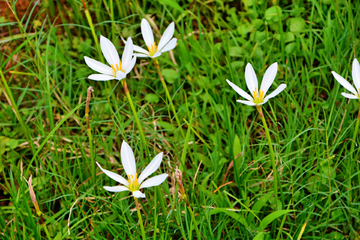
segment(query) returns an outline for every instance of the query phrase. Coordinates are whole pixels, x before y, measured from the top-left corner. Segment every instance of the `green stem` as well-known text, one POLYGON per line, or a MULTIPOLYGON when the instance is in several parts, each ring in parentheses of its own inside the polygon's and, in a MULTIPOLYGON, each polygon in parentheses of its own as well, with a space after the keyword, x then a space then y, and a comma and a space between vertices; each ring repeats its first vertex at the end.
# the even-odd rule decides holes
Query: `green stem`
POLYGON ((161 72, 158 60, 156 59, 155 58, 155 63, 157 71, 164 89, 165 89, 166 95, 170 104, 171 108, 176 120, 177 124, 180 129, 181 134, 184 139, 185 137, 185 135, 182 128, 177 114, 174 106, 172 102, 172 99, 169 93, 167 86, 163 77, 161 73, 161 72))
POLYGON ((138 216, 139 220, 139 224, 141 229, 142 239, 145 240, 146 238, 145 232, 143 224, 142 216, 140 210, 140 208, 138 206, 138 200, 137 198, 133 198, 135 199, 135 203, 138 216))
MULTIPOLYGON (((355 127, 355 130, 352 138, 353 140, 350 151, 352 155, 352 158, 349 158, 349 160, 347 163, 347 168, 349 172, 349 185, 348 189, 349 193, 349 198, 350 204, 352 203, 352 199, 351 190, 352 189, 351 180, 352 180, 351 177, 352 172, 353 164, 354 161, 356 156, 354 156, 354 150, 356 142, 357 135, 359 127, 360 119, 360 101, 359 104, 359 110, 355 127)), ((351 210, 351 207, 350 208, 351 210)), ((351 215, 351 212, 350 213, 351 215)))
POLYGON ((131 97, 126 83, 126 79, 123 79, 122 82, 124 89, 126 95, 130 104, 130 106, 137 124, 140 134, 141 142, 142 140, 142 146, 146 149, 146 153, 148 157, 148 148, 147 148, 145 136, 142 128, 133 103, 131 97))
POLYGON ((30 147, 33 154, 35 154, 36 151, 34 146, 33 143, 32 138, 25 123, 20 115, 18 108, 11 91, 8 85, 4 75, 2 69, 0 69, 0 73, 3 84, 5 88, 5 91, 8 97, 7 97, 16 116, 23 130, 30 147))
POLYGON ((257 106, 257 109, 259 113, 265 130, 269 146, 271 160, 273 171, 274 192, 275 202, 275 211, 277 208, 277 202, 278 198, 277 193, 278 184, 277 179, 278 181, 277 171, 274 153, 271 138, 266 121, 264 117, 263 111, 261 106, 257 106))

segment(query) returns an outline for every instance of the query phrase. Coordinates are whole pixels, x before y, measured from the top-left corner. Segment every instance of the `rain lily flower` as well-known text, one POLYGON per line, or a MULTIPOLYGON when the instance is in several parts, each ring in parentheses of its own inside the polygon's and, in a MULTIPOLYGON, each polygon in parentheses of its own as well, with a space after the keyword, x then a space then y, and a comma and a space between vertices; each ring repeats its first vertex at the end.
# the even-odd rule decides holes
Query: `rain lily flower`
POLYGON ((93 74, 88 77, 89 79, 99 81, 105 81, 115 79, 120 80, 126 77, 126 76, 133 68, 135 64, 136 60, 136 56, 133 57, 133 41, 129 37, 122 56, 122 61, 120 61, 119 56, 115 47, 111 41, 102 35, 100 38, 100 46, 103 54, 106 60, 110 66, 108 66, 100 62, 85 56, 85 61, 88 66, 92 69, 102 74, 93 74))
POLYGON ((171 50, 176 47, 177 39, 173 38, 174 30, 174 22, 173 22, 168 26, 160 40, 160 41, 157 47, 155 41, 154 43, 154 38, 152 30, 150 26, 150 25, 146 19, 142 19, 141 26, 142 35, 148 50, 146 50, 138 46, 134 45, 134 51, 137 52, 136 55, 138 57, 148 57, 155 58, 159 56, 163 53, 171 50))
POLYGON ((143 194, 139 189, 161 185, 160 184, 166 180, 168 174, 164 174, 158 175, 149 179, 145 181, 144 180, 158 169, 161 163, 162 159, 163 153, 157 154, 147 167, 144 170, 140 175, 139 178, 137 176, 135 158, 133 152, 128 144, 124 140, 121 147, 121 161, 124 169, 128 177, 128 180, 117 174, 104 169, 103 169, 98 162, 97 164, 100 168, 107 176, 120 183, 125 186, 113 186, 115 187, 104 186, 104 190, 105 189, 110 192, 114 192, 131 191, 135 198, 145 198, 145 194, 143 194))
POLYGON ((272 93, 265 97, 266 93, 272 84, 276 76, 278 67, 277 63, 272 64, 267 70, 264 75, 260 89, 258 89, 258 81, 254 70, 251 64, 248 63, 245 70, 245 78, 248 89, 251 91, 252 96, 247 93, 243 90, 228 80, 226 80, 229 85, 240 95, 247 100, 238 100, 236 101, 250 106, 259 106, 267 102, 271 98, 275 97, 277 95, 286 88, 286 84, 282 84, 272 93))
POLYGON ((335 78, 341 85, 352 93, 354 94, 351 94, 342 92, 341 94, 346 98, 351 99, 360 99, 360 66, 358 60, 355 58, 352 65, 352 75, 354 84, 356 88, 356 89, 347 81, 342 77, 338 74, 336 72, 332 71, 332 73, 335 78))

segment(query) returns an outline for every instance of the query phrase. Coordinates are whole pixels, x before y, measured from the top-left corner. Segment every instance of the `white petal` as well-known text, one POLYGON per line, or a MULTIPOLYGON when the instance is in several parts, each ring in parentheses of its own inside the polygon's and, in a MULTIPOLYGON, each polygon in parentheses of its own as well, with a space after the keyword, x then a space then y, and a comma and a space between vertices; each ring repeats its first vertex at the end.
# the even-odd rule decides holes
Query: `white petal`
POLYGON ((110 75, 114 74, 112 68, 100 62, 85 56, 84 58, 87 65, 92 69, 103 74, 110 75))
POLYGON ((116 79, 119 80, 121 80, 125 78, 126 77, 126 73, 123 72, 119 70, 120 71, 117 71, 116 75, 116 79))
POLYGON ((131 38, 129 37, 125 46, 124 52, 123 52, 121 61, 122 60, 121 64, 124 71, 126 72, 125 70, 129 65, 132 59, 133 53, 133 43, 131 38))
POLYGON ((115 76, 113 76, 102 74, 90 74, 92 75, 88 76, 89 79, 97 81, 105 81, 115 79, 115 76))
POLYGON ((255 92, 255 88, 258 92, 258 83, 256 75, 254 70, 251 64, 249 62, 246 66, 245 73, 245 78, 247 86, 252 95, 254 96, 253 93, 254 90, 255 92))
POLYGON ((132 59, 130 63, 127 67, 125 70, 124 68, 124 70, 126 74, 130 72, 132 70, 136 63, 136 57, 137 59, 136 54, 132 59))
POLYGON ((350 94, 342 92, 341 95, 342 95, 346 98, 351 99, 358 99, 358 97, 352 94, 350 94))
POLYGON ((226 80, 229 85, 240 95, 244 98, 250 101, 254 100, 253 99, 250 95, 236 85, 230 81, 228 80, 226 80))
POLYGON ((149 179, 145 181, 140 185, 140 189, 145 188, 161 185, 160 184, 165 181, 168 176, 168 174, 160 174, 162 175, 158 175, 149 179))
MULTIPOLYGON (((144 49, 139 46, 135 45, 133 45, 133 49, 134 51, 146 54, 150 54, 149 53, 148 51, 144 49)), ((125 45, 127 43, 124 38, 121 37, 121 38, 125 45)))
POLYGON ((136 198, 145 198, 146 197, 144 193, 143 195, 143 193, 139 191, 134 191, 136 192, 132 192, 133 196, 136 198))
POLYGON ((250 106, 254 106, 257 104, 253 103, 255 102, 242 100, 238 100, 236 101, 246 105, 250 106))
POLYGON ((353 62, 352 69, 352 73, 354 84, 356 88, 357 91, 360 92, 360 66, 358 60, 355 58, 353 62))
POLYGON ((143 181, 145 179, 153 173, 158 169, 162 161, 163 153, 162 152, 158 154, 157 154, 147 167, 145 168, 141 174, 138 179, 138 182, 140 185, 143 181))
POLYGON ((268 101, 270 99, 276 96, 277 95, 286 88, 286 84, 281 84, 277 89, 267 96, 265 97, 264 102, 264 103, 268 101))
POLYGON ((134 45, 133 48, 135 52, 136 52, 142 53, 147 55, 150 53, 148 51, 136 45, 134 45))
POLYGON ((101 170, 109 177, 114 180, 126 186, 130 185, 129 184, 127 180, 121 176, 117 174, 107 170, 103 169, 99 163, 97 161, 96 163, 101 170))
POLYGON ((174 32, 174 22, 172 22, 167 28, 163 34, 158 45, 158 48, 161 52, 161 50, 170 40, 173 36, 174 32))
POLYGON ((115 64, 119 64, 120 61, 118 53, 114 45, 110 40, 103 36, 100 36, 100 43, 101 49, 105 58, 109 64, 109 65, 113 64, 115 67, 115 64))
POLYGON ((121 36, 121 38, 124 44, 126 44, 126 40, 121 36))
POLYGON ((115 187, 104 186, 103 188, 108 191, 111 192, 119 192, 126 191, 130 191, 127 187, 123 186, 113 186, 115 187))
POLYGON ((151 57, 147 54, 140 54, 136 53, 135 56, 138 57, 151 57))
POLYGON ((154 43, 154 38, 152 30, 148 22, 144 17, 141 22, 141 29, 142 35, 146 45, 150 47, 152 43, 153 45, 154 43))
POLYGON ((164 46, 160 51, 162 53, 169 51, 176 47, 177 41, 177 40, 178 39, 174 38, 164 46))
POLYGON ((338 74, 335 72, 333 71, 331 72, 337 81, 345 88, 351 92, 356 95, 358 94, 354 87, 351 84, 338 74))
POLYGON ((127 175, 133 175, 134 179, 135 178, 136 172, 136 165, 134 155, 132 150, 128 144, 124 141, 123 142, 121 148, 121 158, 122 164, 127 175))
POLYGON ((262 91, 264 91, 264 95, 265 97, 266 93, 272 84, 276 76, 278 68, 278 66, 277 62, 275 62, 267 69, 263 77, 260 89, 262 91))

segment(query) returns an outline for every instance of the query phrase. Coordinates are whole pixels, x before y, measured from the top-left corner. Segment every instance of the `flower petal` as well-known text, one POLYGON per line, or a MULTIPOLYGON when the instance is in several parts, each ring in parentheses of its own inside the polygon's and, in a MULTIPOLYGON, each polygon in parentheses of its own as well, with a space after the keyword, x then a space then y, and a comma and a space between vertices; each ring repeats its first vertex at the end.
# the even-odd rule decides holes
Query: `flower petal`
POLYGON ((266 102, 270 99, 276 96, 277 95, 286 88, 286 84, 281 84, 277 89, 267 96, 265 98, 263 102, 265 103, 266 102))
POLYGON ((103 188, 108 191, 111 192, 117 192, 130 191, 127 187, 123 186, 113 186, 115 187, 104 186, 103 188))
POLYGON ((162 53, 169 51, 176 47, 177 41, 177 40, 178 39, 174 38, 164 46, 160 51, 162 53))
POLYGON ((354 84, 356 88, 357 91, 360 92, 360 66, 358 60, 355 58, 352 65, 352 73, 354 84))
POLYGON ((254 100, 253 99, 250 95, 236 85, 230 81, 228 80, 226 80, 229 85, 240 95, 244 98, 250 101, 254 100))
POLYGON ((251 101, 240 100, 236 100, 236 101, 249 106, 254 106, 257 105, 253 102, 251 101))
POLYGON ((100 44, 102 52, 109 65, 114 64, 112 65, 119 64, 120 61, 118 53, 114 45, 110 40, 103 36, 100 36, 100 44))
POLYGON ((115 79, 115 76, 113 76, 102 74, 90 74, 92 75, 88 76, 89 79, 97 81, 105 81, 115 79))
POLYGON ((100 62, 85 56, 84 58, 87 65, 92 69, 103 74, 110 75, 114 74, 112 68, 100 62))
POLYGON ((351 84, 338 74, 335 72, 333 71, 331 72, 337 81, 345 88, 351 92, 356 95, 358 94, 354 87, 351 84))
POLYGON ((152 44, 154 44, 154 38, 152 30, 149 23, 148 22, 144 17, 141 22, 141 29, 142 35, 146 45, 149 46, 152 44))
POLYGON ((134 51, 137 52, 145 54, 147 54, 148 56, 149 52, 148 51, 136 45, 134 45, 133 48, 134 51))
POLYGON ((358 99, 358 97, 352 94, 350 94, 342 92, 341 95, 342 95, 346 98, 351 99, 358 99))
POLYGON ((145 198, 146 197, 144 193, 143 195, 143 193, 139 191, 134 191, 136 192, 132 192, 133 196, 136 198, 145 198))
POLYGON ((132 59, 130 63, 127 67, 128 68, 124 69, 124 70, 126 74, 129 73, 134 67, 136 62, 136 58, 137 59, 136 54, 132 59))
POLYGON ((109 177, 114 180, 126 186, 130 185, 129 184, 127 180, 121 176, 117 174, 107 170, 103 169, 99 163, 97 161, 96 163, 101 170, 109 177))
POLYGON ((163 34, 158 45, 159 52, 160 50, 161 52, 161 50, 170 40, 173 37, 174 33, 174 22, 172 22, 167 28, 163 34))
POLYGON ((125 78, 126 77, 126 73, 123 72, 119 70, 120 71, 117 71, 116 75, 116 79, 119 80, 121 80, 125 78))
POLYGON ((136 57, 151 57, 147 54, 140 54, 136 53, 136 55, 135 53, 136 57))
POLYGON ((169 175, 165 173, 165 174, 158 175, 149 179, 145 181, 140 185, 140 189, 145 188, 161 185, 160 184, 165 181, 168 176, 169 175))
POLYGON ((258 90, 258 81, 254 70, 251 64, 249 62, 246 66, 245 73, 245 78, 247 86, 252 95, 254 96, 253 93, 253 91, 258 90))
POLYGON ((122 59, 121 66, 122 64, 122 68, 126 73, 125 69, 130 65, 132 59, 133 53, 133 43, 131 38, 129 37, 125 46, 122 56, 122 57, 121 61, 122 59))
POLYGON ((163 154, 162 152, 158 154, 157 154, 147 167, 144 169, 138 179, 138 183, 141 184, 143 181, 145 179, 153 173, 158 169, 162 161, 163 154))
POLYGON ((123 142, 121 148, 121 161, 125 171, 128 176, 132 174, 134 178, 136 174, 136 165, 134 155, 132 150, 128 144, 124 141, 123 142))
POLYGON ((276 76, 278 68, 278 66, 277 62, 275 62, 267 69, 263 77, 261 85, 260 90, 264 92, 263 94, 265 97, 266 93, 272 84, 276 76))

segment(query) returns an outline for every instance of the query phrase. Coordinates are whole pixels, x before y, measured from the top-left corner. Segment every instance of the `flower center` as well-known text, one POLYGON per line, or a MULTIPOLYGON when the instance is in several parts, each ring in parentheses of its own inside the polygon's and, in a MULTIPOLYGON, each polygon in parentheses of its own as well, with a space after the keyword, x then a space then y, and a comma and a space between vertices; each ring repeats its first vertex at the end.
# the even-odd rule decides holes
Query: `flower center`
POLYGON ((150 46, 147 45, 149 51, 149 55, 152 56, 157 52, 157 48, 156 43, 155 41, 153 45, 152 43, 150 46))
POLYGON ((120 70, 121 71, 125 73, 125 72, 122 68, 121 61, 119 61, 119 64, 115 64, 116 68, 115 68, 113 64, 111 64, 112 70, 113 68, 114 76, 116 76, 116 72, 120 70))
POLYGON ((259 90, 258 92, 256 87, 254 92, 253 90, 254 103, 258 104, 263 102, 264 92, 264 91, 259 90))
POLYGON ((139 185, 137 176, 137 172, 135 176, 135 177, 131 174, 132 175, 128 175, 129 181, 128 179, 129 185, 129 190, 133 192, 139 190, 139 185))

